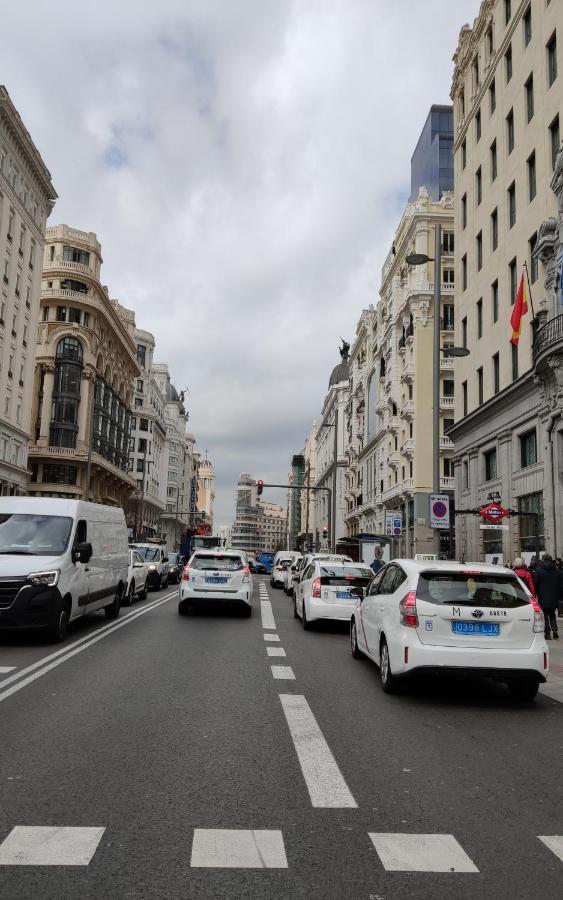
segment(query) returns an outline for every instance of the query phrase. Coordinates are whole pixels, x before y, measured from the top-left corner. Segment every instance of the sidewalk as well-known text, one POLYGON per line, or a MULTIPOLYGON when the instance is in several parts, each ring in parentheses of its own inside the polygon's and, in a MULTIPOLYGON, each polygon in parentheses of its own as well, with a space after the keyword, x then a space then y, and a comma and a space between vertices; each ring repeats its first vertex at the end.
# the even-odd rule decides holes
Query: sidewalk
POLYGON ((547 684, 540 686, 540 692, 563 704, 563 618, 558 617, 557 621, 560 635, 559 640, 551 639, 548 643, 550 658, 550 664, 548 680, 547 684))

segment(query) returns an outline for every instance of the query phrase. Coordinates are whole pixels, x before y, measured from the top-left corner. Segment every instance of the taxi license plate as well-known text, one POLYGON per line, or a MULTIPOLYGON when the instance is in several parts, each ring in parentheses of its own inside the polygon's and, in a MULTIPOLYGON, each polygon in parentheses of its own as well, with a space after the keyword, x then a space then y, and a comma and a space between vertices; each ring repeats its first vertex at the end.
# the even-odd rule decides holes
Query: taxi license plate
POLYGON ((229 578, 223 577, 216 577, 206 576, 205 578, 205 582, 211 584, 223 584, 227 583, 228 579, 229 578))
POLYGON ((354 599, 352 595, 348 592, 337 592, 336 596, 338 600, 339 599, 354 599))
POLYGON ((500 632, 500 624, 488 622, 481 623, 466 621, 454 621, 452 624, 452 632, 456 634, 471 635, 495 636, 499 636, 500 632))

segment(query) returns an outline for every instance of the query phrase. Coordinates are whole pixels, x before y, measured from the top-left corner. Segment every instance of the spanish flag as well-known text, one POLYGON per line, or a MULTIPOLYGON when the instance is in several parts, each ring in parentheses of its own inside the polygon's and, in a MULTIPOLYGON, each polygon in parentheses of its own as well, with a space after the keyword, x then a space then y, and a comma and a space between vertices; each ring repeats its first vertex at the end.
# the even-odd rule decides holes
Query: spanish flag
POLYGON ((524 273, 522 275, 515 303, 510 320, 512 328, 511 344, 518 345, 521 331, 521 321, 528 308, 526 295, 524 273))

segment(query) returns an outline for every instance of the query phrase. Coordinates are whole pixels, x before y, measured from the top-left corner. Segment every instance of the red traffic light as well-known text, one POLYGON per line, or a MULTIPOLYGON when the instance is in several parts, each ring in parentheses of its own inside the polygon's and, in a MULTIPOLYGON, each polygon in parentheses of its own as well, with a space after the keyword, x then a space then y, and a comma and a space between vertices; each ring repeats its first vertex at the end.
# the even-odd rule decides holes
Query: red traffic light
POLYGON ((262 495, 264 484, 263 480, 258 480, 257 483, 257 495, 260 496, 262 495))

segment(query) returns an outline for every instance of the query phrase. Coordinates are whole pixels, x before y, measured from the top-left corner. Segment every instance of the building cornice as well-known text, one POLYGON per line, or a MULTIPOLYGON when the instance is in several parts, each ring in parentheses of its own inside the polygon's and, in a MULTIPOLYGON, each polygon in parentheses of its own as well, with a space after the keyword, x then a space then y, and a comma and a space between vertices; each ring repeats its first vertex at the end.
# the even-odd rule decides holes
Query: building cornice
POLYGON ((5 86, 0 85, 0 114, 4 119, 13 139, 24 157, 31 173, 43 192, 45 199, 55 201, 58 197, 51 180, 51 175, 12 101, 5 86))

